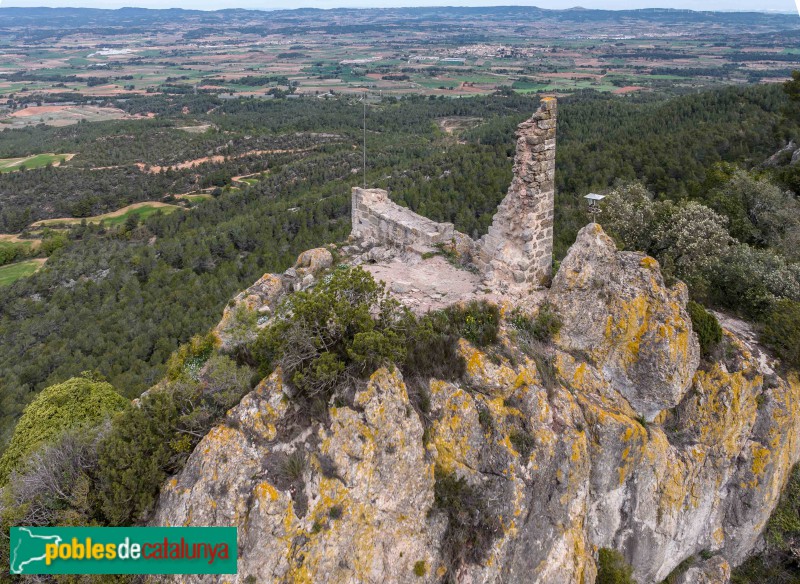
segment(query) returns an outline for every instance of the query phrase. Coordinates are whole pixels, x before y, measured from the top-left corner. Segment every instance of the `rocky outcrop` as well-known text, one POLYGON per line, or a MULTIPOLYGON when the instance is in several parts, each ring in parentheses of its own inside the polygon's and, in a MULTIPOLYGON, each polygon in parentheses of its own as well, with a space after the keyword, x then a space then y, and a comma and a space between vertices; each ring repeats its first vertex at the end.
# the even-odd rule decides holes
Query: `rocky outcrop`
POLYGON ((257 335, 259 329, 267 323, 286 293, 303 289, 314 284, 316 275, 332 266, 333 257, 330 251, 324 248, 317 248, 303 252, 293 267, 280 274, 265 274, 254 284, 234 297, 225 308, 220 322, 214 330, 222 351, 231 352, 240 346, 253 341, 257 335))
POLYGON ((800 158, 800 149, 794 141, 790 140, 786 145, 778 150, 761 164, 760 167, 776 167, 786 163, 788 159, 791 165, 795 163, 796 159, 800 158))
POLYGON ((679 283, 669 290, 665 285, 656 261, 642 253, 617 251, 615 244, 596 223, 582 229, 561 266, 552 286, 550 298, 563 316, 564 325, 557 344, 567 352, 584 354, 614 389, 625 397, 634 409, 649 422, 660 412, 678 405, 689 386, 700 359, 698 342, 692 333, 691 321, 685 309, 689 297, 686 285, 679 283))
POLYGON ((692 565, 682 574, 675 580, 676 584, 725 584, 730 580, 731 570, 729 563, 723 558, 718 556, 698 565, 692 565))
POLYGON ((282 440, 278 430, 286 410, 280 373, 273 374, 229 413, 227 423, 216 428, 201 442, 183 472, 164 487, 155 525, 237 525, 239 529, 239 582, 252 575, 257 582, 335 582, 408 581, 417 562, 436 567, 438 542, 445 527, 441 520, 430 520, 425 516, 433 503, 433 464, 426 456, 422 438, 424 428, 416 415, 408 415, 409 398, 398 372, 378 370, 367 386, 355 395, 354 408, 332 408, 330 425, 307 427, 290 440, 282 440))
MULTIPOLYGON (((444 578, 464 584, 492 583, 591 584, 597 576, 597 550, 610 547, 624 554, 640 584, 658 583, 691 557, 678 581, 725 584, 731 571, 755 546, 800 450, 800 380, 775 378, 766 384, 757 358, 729 331, 725 362, 698 364, 697 343, 685 310, 685 289, 665 286, 656 262, 642 254, 620 253, 597 225, 585 228, 560 268, 547 299, 565 323, 551 345, 518 342, 509 324, 500 332, 505 348, 490 355, 461 340, 459 348, 467 369, 460 381, 426 380, 431 402, 423 416, 412 406, 404 378, 393 368, 378 369, 347 404, 330 403, 328 421, 298 421, 288 408, 279 370, 263 381, 194 449, 185 468, 164 486, 153 523, 167 525, 236 525, 239 529, 239 583, 251 576, 258 582, 441 582, 444 578), (442 475, 461 479, 491 519, 491 536, 473 562, 453 563, 448 551, 453 535, 450 517, 436 497, 442 475)), ((227 576, 183 577, 187 581, 231 581, 227 576)))

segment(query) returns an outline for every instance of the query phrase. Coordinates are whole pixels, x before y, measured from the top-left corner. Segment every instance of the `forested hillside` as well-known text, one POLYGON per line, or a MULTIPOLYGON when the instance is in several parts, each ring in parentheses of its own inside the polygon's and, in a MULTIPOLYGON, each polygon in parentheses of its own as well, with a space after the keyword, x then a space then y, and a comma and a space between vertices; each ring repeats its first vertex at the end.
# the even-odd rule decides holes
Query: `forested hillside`
MULTIPOLYGON (((227 299, 265 272, 285 269, 302 250, 345 238, 349 231, 349 189, 361 181, 361 106, 348 100, 233 100, 222 103, 212 97, 141 98, 120 105, 131 110, 141 108, 163 113, 157 120, 80 124, 62 130, 42 127, 0 133, 0 151, 6 156, 53 150, 77 154, 67 166, 0 175, 0 195, 12 202, 1 211, 4 232, 20 231, 39 214, 83 216, 204 186, 223 187, 190 211, 151 217, 141 224, 134 220, 115 227, 88 225, 72 227, 41 271, 0 290, 0 378, 4 436, 37 391, 88 370, 95 370, 126 396, 135 397, 161 377, 169 355, 192 336, 207 330, 219 317, 227 299), (228 160, 151 174, 134 165, 166 166, 221 153, 228 160), (232 176, 266 170, 270 173, 251 184, 231 183, 232 176), (207 124, 209 130, 191 135, 180 127, 207 124), (124 168, 90 170, 119 164, 124 168), (281 152, 248 154, 262 149, 281 152)), ((640 179, 661 201, 701 197, 713 166, 722 160, 749 168, 764 160, 798 133, 787 95, 777 85, 727 89, 669 99, 648 96, 631 98, 578 94, 560 102, 557 189, 557 254, 560 258, 586 220, 581 198, 588 190, 608 188, 618 180, 640 179)), ((453 221, 457 229, 475 236, 483 234, 511 179, 512 129, 537 106, 533 98, 503 94, 458 101, 412 97, 368 106, 368 185, 390 188, 393 198, 434 219, 453 221), (480 118, 473 129, 447 134, 439 125, 444 117, 480 118)))

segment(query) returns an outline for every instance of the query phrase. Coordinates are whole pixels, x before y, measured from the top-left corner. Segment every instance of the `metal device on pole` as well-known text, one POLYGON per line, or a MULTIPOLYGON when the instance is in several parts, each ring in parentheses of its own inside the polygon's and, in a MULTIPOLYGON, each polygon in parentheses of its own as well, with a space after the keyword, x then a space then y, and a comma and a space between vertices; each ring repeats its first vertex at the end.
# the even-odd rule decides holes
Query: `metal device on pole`
POLYGON ((584 197, 588 202, 588 211, 591 217, 593 222, 596 222, 598 216, 601 212, 600 203, 606 196, 594 193, 590 193, 584 197))

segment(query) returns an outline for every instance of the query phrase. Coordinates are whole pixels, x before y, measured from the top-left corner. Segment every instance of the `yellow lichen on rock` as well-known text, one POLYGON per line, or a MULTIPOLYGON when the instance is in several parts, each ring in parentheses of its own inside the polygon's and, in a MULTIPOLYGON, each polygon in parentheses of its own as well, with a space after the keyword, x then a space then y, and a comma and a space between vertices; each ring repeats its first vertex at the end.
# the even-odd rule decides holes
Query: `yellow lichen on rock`
MULTIPOLYGON (((499 347, 481 350, 462 339, 457 347, 467 372, 456 380, 414 379, 430 391, 430 408, 411 403, 400 369, 385 366, 330 399, 325 419, 303 417, 303 404, 284 396, 280 371, 264 381, 200 442, 182 472, 165 484, 153 522, 164 525, 237 525, 240 542, 239 574, 265 582, 416 582, 432 584, 449 573, 460 582, 594 583, 597 572, 595 558, 600 547, 621 550, 639 582, 661 582, 681 562, 705 549, 717 555, 690 567, 695 581, 725 575, 752 550, 800 452, 800 384, 796 376, 780 380, 733 334, 726 332, 726 358, 698 369, 699 350, 686 309, 686 286, 666 287, 656 262, 640 253, 619 252, 598 225, 584 228, 545 296, 564 323, 560 333, 548 342, 516 344, 515 336, 502 328, 499 347), (469 546, 457 537, 473 527, 492 531, 474 534, 469 546), (288 471, 280 465, 298 454, 304 464, 288 471), (485 547, 472 555, 472 541, 485 547)), ((306 270, 315 262, 306 257, 296 268, 306 270)))

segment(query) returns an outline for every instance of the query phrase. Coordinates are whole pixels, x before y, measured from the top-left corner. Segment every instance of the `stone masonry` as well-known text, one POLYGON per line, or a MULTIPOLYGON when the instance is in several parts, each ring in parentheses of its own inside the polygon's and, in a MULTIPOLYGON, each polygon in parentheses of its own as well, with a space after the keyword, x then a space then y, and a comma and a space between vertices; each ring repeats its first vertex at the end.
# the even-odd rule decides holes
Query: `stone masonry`
POLYGON ((352 236, 364 244, 404 249, 422 249, 438 244, 452 244, 479 269, 486 284, 504 291, 537 288, 549 282, 552 272, 552 264, 557 105, 555 98, 545 97, 536 113, 518 127, 513 179, 506 196, 499 206, 488 232, 481 240, 476 242, 455 230, 452 224, 434 222, 392 202, 385 190, 352 188, 352 236))
POLYGON ((552 274, 552 263, 557 103, 555 98, 545 97, 538 111, 529 119, 518 127, 513 179, 506 196, 500 205, 487 234, 478 243, 478 251, 473 261, 490 281, 523 284, 541 285, 549 281, 552 274))
POLYGON ((417 245, 432 246, 438 243, 448 243, 454 238, 454 226, 449 223, 437 223, 396 204, 390 200, 387 191, 380 189, 365 189, 354 187, 352 191, 352 234, 355 238, 375 244, 403 248, 417 245))

